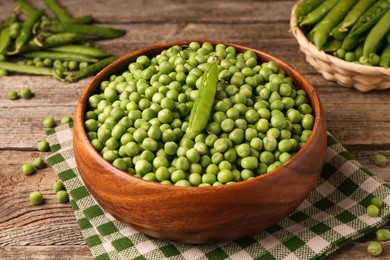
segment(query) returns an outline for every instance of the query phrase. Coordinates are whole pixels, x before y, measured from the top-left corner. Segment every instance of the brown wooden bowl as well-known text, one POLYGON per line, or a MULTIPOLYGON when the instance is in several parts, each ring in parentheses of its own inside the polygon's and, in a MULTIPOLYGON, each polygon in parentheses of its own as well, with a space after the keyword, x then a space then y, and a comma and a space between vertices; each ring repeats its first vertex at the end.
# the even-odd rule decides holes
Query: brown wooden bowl
POLYGON ((174 241, 190 243, 211 243, 238 239, 261 231, 273 225, 288 215, 304 200, 314 187, 319 177, 326 154, 326 123, 322 106, 318 97, 310 82, 292 66, 277 58, 261 51, 230 43, 207 41, 213 44, 222 43, 228 46, 234 46, 240 53, 250 49, 255 52, 262 61, 274 61, 293 79, 296 86, 306 91, 310 102, 315 114, 315 124, 311 135, 306 144, 286 163, 273 171, 248 180, 229 185, 206 187, 180 187, 142 180, 116 168, 104 159, 93 147, 88 139, 83 125, 85 112, 88 102, 88 98, 98 90, 100 82, 108 79, 110 75, 123 72, 130 62, 134 61, 138 56, 143 55, 153 56, 174 45, 188 45, 191 41, 181 41, 161 44, 136 51, 126 55, 105 68, 92 80, 82 94, 76 109, 74 125, 74 152, 79 171, 85 184, 93 196, 102 207, 117 218, 123 221, 139 231, 154 237, 174 241))

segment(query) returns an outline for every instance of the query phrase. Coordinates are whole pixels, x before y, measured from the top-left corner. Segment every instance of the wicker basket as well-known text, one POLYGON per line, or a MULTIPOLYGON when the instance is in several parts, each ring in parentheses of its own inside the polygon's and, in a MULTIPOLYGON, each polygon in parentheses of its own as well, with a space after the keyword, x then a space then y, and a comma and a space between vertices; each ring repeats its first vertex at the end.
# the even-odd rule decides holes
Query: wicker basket
POLYGON ((315 45, 308 41, 304 34, 297 25, 296 18, 294 14, 294 11, 299 2, 292 9, 290 24, 292 33, 299 43, 300 49, 305 55, 308 62, 327 80, 336 81, 339 85, 347 87, 353 87, 362 92, 367 92, 376 89, 385 89, 390 88, 390 68, 376 67, 363 65, 345 61, 332 55, 327 54, 323 51, 319 51, 315 45))

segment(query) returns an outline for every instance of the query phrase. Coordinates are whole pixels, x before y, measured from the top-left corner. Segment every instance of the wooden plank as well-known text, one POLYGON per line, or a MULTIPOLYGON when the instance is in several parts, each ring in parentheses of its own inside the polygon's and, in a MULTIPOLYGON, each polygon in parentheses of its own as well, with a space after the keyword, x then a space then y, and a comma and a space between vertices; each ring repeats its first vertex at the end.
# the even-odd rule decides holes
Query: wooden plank
MULTIPOLYGON (((277 21, 287 21, 290 15, 291 9, 295 1, 240 1, 238 5, 236 1, 229 1, 217 0, 204 2, 202 1, 144 1, 140 0, 130 1, 126 1, 116 0, 110 1, 110 8, 102 8, 107 2, 102 0, 96 1, 92 4, 87 1, 67 0, 69 1, 61 1, 61 5, 73 15, 75 16, 91 14, 95 17, 97 22, 102 23, 132 23, 149 22, 147 23, 176 22, 198 22, 229 23, 233 24, 238 23, 244 23, 263 22, 267 23, 277 21), (272 10, 273 16, 271 16, 265 14, 272 10)), ((13 10, 14 4, 11 0, 4 3, 0 3, 1 12, 0 19, 2 19, 13 10)), ((48 10, 42 1, 30 1, 38 8, 42 8, 48 10)), ((48 11, 51 17, 53 15, 48 11)))
POLYGON ((58 259, 65 260, 92 260, 93 258, 87 246, 85 245, 64 245, 66 244, 54 246, 53 245, 45 246, 31 246, 27 245, 23 246, 14 246, 0 247, 0 254, 2 259, 27 259, 32 260, 39 259, 54 260, 58 259))

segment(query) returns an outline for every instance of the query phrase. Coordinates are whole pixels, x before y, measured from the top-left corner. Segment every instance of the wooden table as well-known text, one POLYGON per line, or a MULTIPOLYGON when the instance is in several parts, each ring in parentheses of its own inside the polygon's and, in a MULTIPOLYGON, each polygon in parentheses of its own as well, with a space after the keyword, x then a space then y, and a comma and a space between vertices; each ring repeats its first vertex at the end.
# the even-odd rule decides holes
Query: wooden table
MULTIPOLYGON (((327 81, 306 62, 303 54, 299 51, 297 42, 289 32, 289 17, 294 1, 233 1, 213 0, 205 2, 201 1, 175 1, 171 0, 159 1, 85 1, 69 0, 60 2, 74 15, 93 14, 99 24, 128 30, 126 36, 113 40, 96 42, 96 46, 100 47, 114 54, 121 55, 139 48, 157 43, 187 39, 199 39, 222 40, 241 44, 269 52, 292 64, 304 74, 314 85, 321 99, 326 115, 329 131, 367 168, 389 182, 390 178, 389 166, 382 168, 373 165, 372 160, 373 155, 380 152, 390 157, 390 90, 361 93, 354 89, 342 87, 327 81)), ((92 259, 91 254, 81 234, 70 205, 57 203, 51 186, 57 178, 52 169, 48 167, 32 176, 24 176, 20 169, 22 164, 42 155, 36 148, 37 142, 45 138, 45 130, 41 120, 50 115, 58 120, 65 115, 72 115, 81 92, 91 78, 72 84, 61 83, 52 78, 40 76, 10 76, 0 78, 0 253, 0 259, 92 259), (27 85, 34 93, 33 99, 10 101, 6 98, 7 90, 16 90, 27 85), (39 206, 31 206, 28 200, 29 193, 35 190, 41 191, 46 199, 44 204, 39 206)), ((372 234, 351 243, 332 255, 332 259, 355 259, 368 257, 366 250, 367 241, 374 239, 372 234)), ((0 1, 0 21, 8 16, 14 7, 13 1, 0 1)), ((390 242, 385 242, 383 258, 390 258, 390 242)), ((43 8, 43 1, 31 1, 34 5, 43 8)))

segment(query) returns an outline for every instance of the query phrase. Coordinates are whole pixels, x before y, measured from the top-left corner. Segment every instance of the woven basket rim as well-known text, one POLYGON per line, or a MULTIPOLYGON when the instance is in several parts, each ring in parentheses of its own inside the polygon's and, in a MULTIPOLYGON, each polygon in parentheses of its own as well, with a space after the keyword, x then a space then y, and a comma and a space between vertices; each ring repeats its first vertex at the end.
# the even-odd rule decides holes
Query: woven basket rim
POLYGON ((390 76, 390 68, 386 68, 375 66, 364 65, 346 61, 333 55, 328 54, 321 50, 318 50, 316 46, 308 40, 302 31, 297 24, 297 19, 295 15, 295 10, 298 4, 304 0, 299 0, 293 7, 291 12, 290 21, 290 29, 292 33, 297 40, 300 45, 305 47, 310 50, 311 54, 316 55, 314 56, 323 60, 327 60, 328 62, 333 64, 342 69, 366 75, 380 75, 384 74, 390 76))

